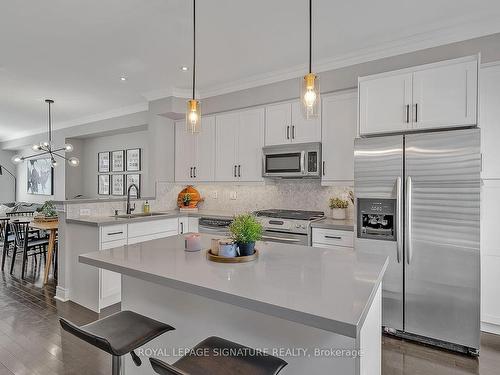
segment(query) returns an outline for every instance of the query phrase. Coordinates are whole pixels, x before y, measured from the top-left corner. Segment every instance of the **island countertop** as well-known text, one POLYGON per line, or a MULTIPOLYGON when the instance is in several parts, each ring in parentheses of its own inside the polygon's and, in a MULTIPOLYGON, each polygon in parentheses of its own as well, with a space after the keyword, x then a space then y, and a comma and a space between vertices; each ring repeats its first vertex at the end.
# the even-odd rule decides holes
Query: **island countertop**
MULTIPOLYGON (((80 262, 169 287, 321 329, 356 338, 379 287, 388 262, 387 258, 375 255, 361 255, 354 252, 298 246, 268 242, 257 242, 260 255, 257 261, 238 264, 224 264, 211 262, 206 257, 206 251, 194 252, 184 252, 184 234, 171 237, 80 255, 80 262)), ((212 236, 202 234, 203 247, 209 249, 212 236)))

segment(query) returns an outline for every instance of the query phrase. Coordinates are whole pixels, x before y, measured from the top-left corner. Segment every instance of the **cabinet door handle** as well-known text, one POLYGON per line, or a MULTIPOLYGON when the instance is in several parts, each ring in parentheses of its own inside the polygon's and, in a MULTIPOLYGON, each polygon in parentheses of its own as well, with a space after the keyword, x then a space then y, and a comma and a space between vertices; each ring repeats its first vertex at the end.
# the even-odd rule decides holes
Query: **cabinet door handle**
POLYGON ((296 126, 292 125, 292 139, 295 139, 295 127, 296 126))
POLYGON ((341 240, 342 238, 343 237, 337 236, 333 236, 325 235, 325 238, 332 239, 341 240))
POLYGON ((410 116, 409 114, 410 110, 410 106, 408 103, 406 106, 406 122, 409 123, 410 121, 410 116))
POLYGON ((180 230, 180 234, 183 234, 184 232, 184 223, 182 222, 180 222, 180 228, 181 226, 180 230))
POLYGON ((287 126, 286 134, 286 138, 289 139, 290 139, 290 126, 287 126))
POLYGON ((194 177, 193 176, 193 169, 194 168, 190 167, 190 178, 194 177))
POLYGON ((418 122, 418 103, 416 103, 415 106, 415 122, 418 122))
POLYGON ((241 165, 238 165, 238 177, 241 177, 241 165))
POLYGON ((322 164, 323 166, 322 171, 322 175, 325 176, 325 172, 326 174, 325 169, 326 163, 324 160, 322 164))
POLYGON ((109 236, 114 235, 123 234, 123 231, 118 231, 116 232, 110 232, 106 234, 109 236))
POLYGON ((237 165, 234 165, 234 177, 237 177, 237 165))
POLYGON ((193 177, 196 178, 196 167, 193 167, 193 177))

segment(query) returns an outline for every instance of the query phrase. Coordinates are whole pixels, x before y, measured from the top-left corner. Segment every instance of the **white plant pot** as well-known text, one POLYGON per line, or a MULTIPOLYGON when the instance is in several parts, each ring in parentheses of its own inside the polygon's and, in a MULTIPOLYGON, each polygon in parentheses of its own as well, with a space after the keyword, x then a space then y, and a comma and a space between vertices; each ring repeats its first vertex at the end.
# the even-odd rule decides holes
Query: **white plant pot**
POLYGON ((342 220, 346 219, 346 209, 342 208, 332 208, 331 211, 331 215, 333 219, 342 220))

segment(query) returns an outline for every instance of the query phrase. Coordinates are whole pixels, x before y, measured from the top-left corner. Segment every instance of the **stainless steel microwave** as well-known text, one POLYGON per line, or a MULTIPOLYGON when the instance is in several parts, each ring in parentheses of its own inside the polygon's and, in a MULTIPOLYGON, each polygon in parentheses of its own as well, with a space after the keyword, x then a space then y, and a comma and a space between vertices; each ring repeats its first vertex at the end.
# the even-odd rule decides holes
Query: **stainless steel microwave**
POLYGON ((290 144, 285 145, 269 146, 263 148, 263 164, 262 169, 263 173, 263 177, 280 178, 320 178, 321 174, 321 143, 316 142, 314 143, 290 144))

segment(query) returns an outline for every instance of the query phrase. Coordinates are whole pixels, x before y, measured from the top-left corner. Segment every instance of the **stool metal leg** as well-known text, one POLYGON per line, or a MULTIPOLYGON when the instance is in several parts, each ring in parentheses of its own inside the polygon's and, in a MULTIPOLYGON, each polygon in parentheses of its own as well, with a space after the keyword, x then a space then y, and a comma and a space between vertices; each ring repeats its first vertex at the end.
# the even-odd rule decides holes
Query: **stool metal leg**
POLYGON ((112 375, 124 375, 124 360, 123 356, 113 356, 112 359, 112 375))

